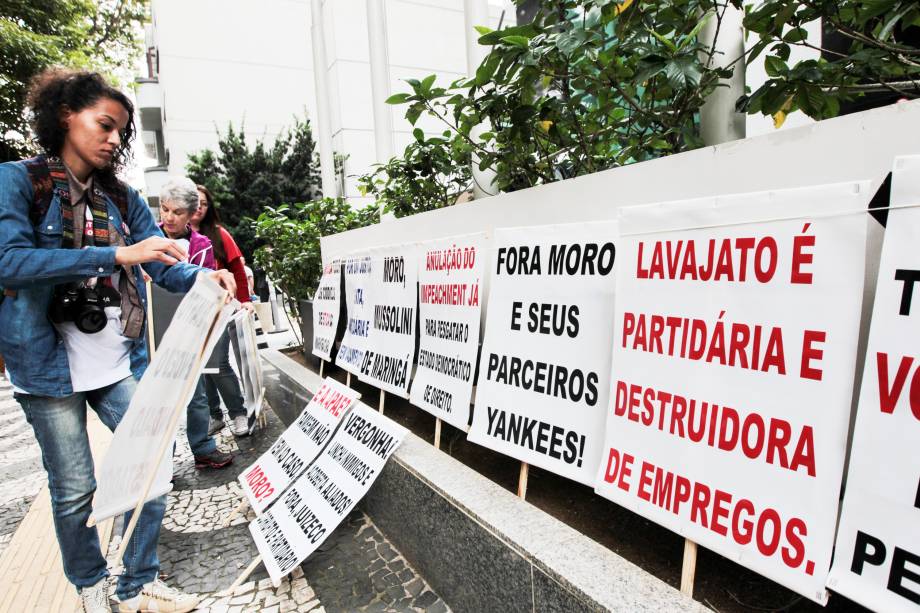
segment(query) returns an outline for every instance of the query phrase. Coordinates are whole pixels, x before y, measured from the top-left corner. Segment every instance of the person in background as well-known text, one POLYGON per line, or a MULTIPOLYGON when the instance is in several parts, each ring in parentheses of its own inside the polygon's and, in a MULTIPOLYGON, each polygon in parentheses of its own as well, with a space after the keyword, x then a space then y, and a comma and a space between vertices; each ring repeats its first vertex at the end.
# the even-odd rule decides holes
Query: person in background
POLYGON ((243 258, 244 269, 245 271, 248 289, 248 291, 251 297, 253 302, 258 301, 258 296, 255 295, 255 284, 254 273, 252 269, 246 264, 245 258, 243 258))
MULTIPOLYGON (((248 417, 238 379, 230 364, 229 343, 236 338, 230 324, 213 351, 219 356, 218 373, 204 375, 204 386, 210 413, 209 433, 216 433, 224 427, 223 414, 221 408, 221 397, 227 407, 232 433, 236 436, 244 436, 249 434, 251 426, 248 417)), ((221 224, 219 215, 211 193, 204 185, 198 185, 198 210, 189 220, 193 229, 209 238, 212 245, 217 268, 229 271, 237 282, 237 298, 246 310, 253 311, 244 268, 244 259, 239 248, 230 234, 221 224)))
MULTIPOLYGON (((38 441, 48 479, 53 518, 65 576, 78 589, 83 612, 109 613, 109 573, 96 528, 87 526, 95 490, 94 465, 87 433, 87 405, 95 411, 104 425, 114 431, 126 412, 139 380, 148 364, 146 336, 146 289, 140 265, 144 265, 153 282, 173 292, 188 292, 199 275, 207 275, 233 293, 237 292, 232 275, 188 264, 186 250, 162 236, 143 197, 117 177, 128 158, 135 131, 132 102, 97 73, 50 69, 33 78, 27 97, 34 139, 45 153, 32 159, 0 164, 0 284, 4 288, 0 312, 0 347, 15 394, 38 441), (88 300, 102 297, 104 302, 87 311, 88 300)), ((184 612, 194 610, 200 599, 165 585, 159 578, 157 547, 167 497, 161 496, 145 503, 129 542, 115 592, 120 612, 184 612)))
MULTIPOLYGON (((187 249, 189 260, 209 269, 216 269, 216 265, 213 246, 209 238, 191 228, 190 220, 199 207, 197 185, 186 177, 177 177, 169 180, 163 187, 160 194, 160 207, 161 227, 166 235, 187 249)), ((187 407, 187 438, 194 457, 196 468, 222 468, 232 464, 233 456, 218 449, 216 442, 209 431, 209 412, 204 387, 204 381, 207 376, 203 374, 187 407)))

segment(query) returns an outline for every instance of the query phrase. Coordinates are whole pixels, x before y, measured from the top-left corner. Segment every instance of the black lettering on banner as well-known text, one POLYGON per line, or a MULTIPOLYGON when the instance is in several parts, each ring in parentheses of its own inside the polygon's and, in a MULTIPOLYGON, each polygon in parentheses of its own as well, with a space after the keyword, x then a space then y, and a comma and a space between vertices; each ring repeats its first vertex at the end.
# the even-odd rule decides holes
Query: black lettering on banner
POLYGON ((530 391, 576 402, 583 402, 589 406, 597 404, 599 376, 594 372, 585 372, 577 368, 569 368, 565 366, 511 356, 500 355, 492 352, 489 356, 486 376, 488 380, 530 391))
POLYGON ((337 463, 350 475, 363 486, 373 477, 375 470, 370 467, 357 456, 341 444, 337 442, 328 450, 326 454, 337 463))
POLYGON ((586 437, 576 432, 532 418, 504 411, 487 406, 487 434, 500 439, 531 450, 554 459, 581 467, 583 460, 586 437))
POLYGON ((304 460, 298 456, 296 452, 292 449, 284 438, 279 438, 270 450, 271 455, 276 461, 289 479, 293 480, 304 466, 304 460))
POLYGON ((361 417, 353 412, 348 418, 344 428, 344 432, 363 445, 376 455, 382 459, 386 459, 395 448, 398 441, 388 432, 361 417))
POLYGON ((401 388, 405 388, 407 384, 408 368, 409 364, 408 359, 402 359, 381 354, 370 351, 366 351, 360 369, 362 374, 381 382, 386 383, 401 388))
POLYGON ((312 442, 318 446, 323 446, 330 433, 330 429, 308 412, 304 411, 296 422, 299 428, 312 442))
POLYGON ((262 534, 273 558, 279 567, 281 574, 287 574, 297 563, 297 557, 273 516, 271 510, 256 520, 260 531, 262 534))
POLYGON ((422 349, 419 353, 418 364, 419 368, 425 368, 460 380, 466 382, 470 381, 472 373, 472 366, 469 362, 456 357, 446 356, 432 352, 426 349, 422 349))
POLYGON ((428 384, 424 390, 423 397, 423 401, 428 403, 433 406, 448 413, 452 411, 451 405, 452 403, 452 394, 428 384))
POLYGON ((442 340, 448 340, 462 343, 466 343, 469 338, 469 324, 462 322, 449 321, 425 318, 425 335, 442 340))
POLYGON ((405 265, 403 256, 384 257, 383 268, 383 275, 382 279, 384 283, 401 283, 405 286, 405 265))
POLYGON ((410 335, 414 333, 415 311, 414 307, 406 307, 383 305, 376 305, 374 312, 374 326, 376 330, 398 334, 405 334, 410 335))
POLYGON ((902 269, 897 269, 895 273, 895 280, 903 282, 902 292, 900 305, 899 314, 903 316, 909 316, 912 299, 912 295, 914 283, 920 281, 920 270, 902 269))
MULTIPOLYGON (((889 570, 886 588, 893 593, 916 604, 920 604, 920 571, 920 555, 905 550, 899 547, 894 547, 889 570), (912 584, 914 589, 908 586, 912 584)), ((887 548, 882 540, 862 531, 857 531, 850 570, 855 574, 862 575, 865 564, 880 567, 884 564, 887 558, 887 548)))

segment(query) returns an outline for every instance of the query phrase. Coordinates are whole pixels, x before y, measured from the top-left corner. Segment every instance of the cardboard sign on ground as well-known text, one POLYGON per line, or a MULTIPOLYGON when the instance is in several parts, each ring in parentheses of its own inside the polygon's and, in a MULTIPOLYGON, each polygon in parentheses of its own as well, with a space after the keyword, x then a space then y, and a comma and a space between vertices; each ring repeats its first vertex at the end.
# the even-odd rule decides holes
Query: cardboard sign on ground
POLYGON ((262 455, 251 465, 240 473, 238 479, 253 509, 257 515, 265 511, 310 465, 326 446, 342 419, 360 397, 359 393, 332 379, 327 377, 300 415, 262 455))
POLYGON ((367 492, 392 454, 405 436, 405 429, 364 405, 359 404, 351 411, 322 454, 270 509, 250 524, 250 530, 270 577, 276 585, 308 556, 313 553, 367 492))

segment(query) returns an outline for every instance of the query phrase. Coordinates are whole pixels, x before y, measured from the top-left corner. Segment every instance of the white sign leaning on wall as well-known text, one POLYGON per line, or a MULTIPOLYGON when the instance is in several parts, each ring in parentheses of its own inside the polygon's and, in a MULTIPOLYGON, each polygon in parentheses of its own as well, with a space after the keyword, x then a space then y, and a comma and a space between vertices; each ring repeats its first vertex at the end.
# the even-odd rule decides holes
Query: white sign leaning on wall
POLYGON ((610 401, 605 445, 596 482, 596 492, 813 600, 826 603, 825 581, 829 569, 850 412, 863 286, 867 220, 868 182, 701 199, 623 209, 610 401))
POLYGON ((345 296, 347 316, 347 326, 335 360, 336 365, 354 375, 358 375, 363 361, 371 323, 372 309, 370 302, 369 287, 372 269, 371 256, 365 253, 351 255, 343 259, 345 296))
POLYGON ((593 483, 601 451, 609 387, 617 229, 616 221, 501 229, 495 231, 490 294, 477 386, 475 409, 469 439, 473 442, 585 484, 593 483))
POLYGON ((399 445, 406 433, 405 429, 364 405, 359 404, 353 408, 320 457, 287 491, 276 505, 250 524, 250 530, 266 568, 275 585, 318 547, 368 491, 389 458, 399 445))
POLYGON ((259 515, 272 504, 285 490, 316 458, 328 442, 341 420, 360 397, 359 393, 332 379, 327 377, 299 416, 265 452, 255 462, 240 473, 238 479, 254 511, 259 515))
POLYGON ((423 243, 419 249, 419 359, 410 394, 410 402, 463 431, 468 430, 473 382, 478 352, 484 263, 487 259, 483 249, 486 233, 479 233, 423 243))
POLYGON ((313 355, 327 361, 330 361, 339 319, 340 308, 341 266, 341 261, 337 259, 323 264, 323 271, 316 291, 313 298, 313 338, 312 351, 313 355))
POLYGON ((91 521, 97 522, 132 509, 137 505, 151 473, 157 471, 145 500, 151 500, 170 491, 173 463, 171 445, 175 438, 180 418, 193 394, 201 369, 227 325, 232 311, 239 304, 223 305, 228 293, 208 277, 199 277, 180 304, 133 396, 128 409, 118 426, 99 470, 98 487, 94 496, 91 521))
POLYGON ((385 391, 404 398, 408 397, 408 387, 412 376, 415 348, 417 307, 418 250, 416 245, 399 245, 393 247, 374 250, 371 255, 370 296, 370 328, 360 369, 358 375, 360 379, 385 391))
POLYGON ((260 416, 264 394, 264 385, 263 376, 255 331, 253 315, 245 310, 240 310, 234 317, 235 329, 240 360, 240 374, 244 403, 247 410, 247 416, 251 418, 260 416))
POLYGON ((920 611, 920 427, 920 249, 920 155, 895 160, 892 186, 891 207, 887 220, 857 414, 835 556, 827 586, 875 611, 920 611))

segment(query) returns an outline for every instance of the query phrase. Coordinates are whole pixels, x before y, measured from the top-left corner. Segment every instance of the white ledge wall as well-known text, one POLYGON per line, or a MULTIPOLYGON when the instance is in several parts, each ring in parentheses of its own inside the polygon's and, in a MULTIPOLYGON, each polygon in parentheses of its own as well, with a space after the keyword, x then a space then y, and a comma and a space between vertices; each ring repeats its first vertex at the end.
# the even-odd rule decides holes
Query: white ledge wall
POLYGON ((873 191, 891 169, 894 156, 920 153, 920 101, 912 101, 799 127, 614 169, 387 222, 323 238, 321 244, 324 258, 341 256, 364 248, 445 237, 502 227, 551 224, 616 218, 619 207, 723 194, 769 190, 870 178, 873 191))

